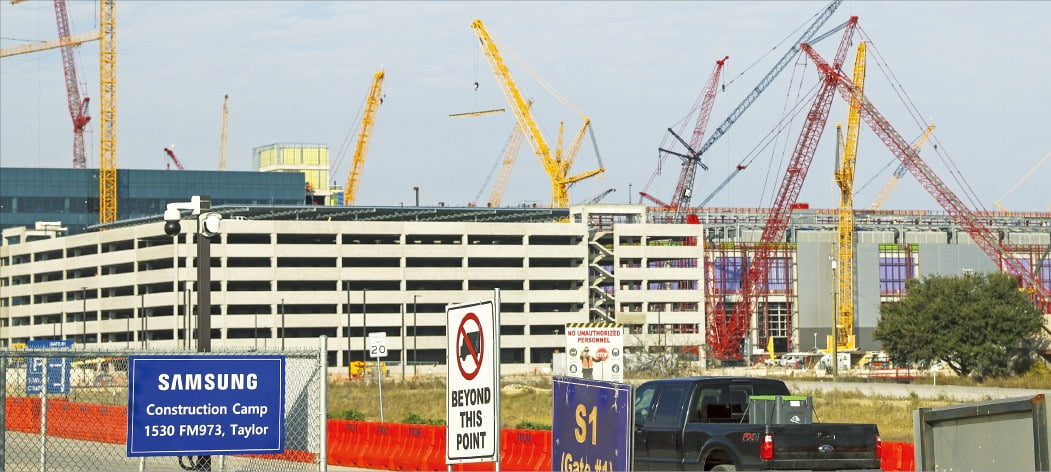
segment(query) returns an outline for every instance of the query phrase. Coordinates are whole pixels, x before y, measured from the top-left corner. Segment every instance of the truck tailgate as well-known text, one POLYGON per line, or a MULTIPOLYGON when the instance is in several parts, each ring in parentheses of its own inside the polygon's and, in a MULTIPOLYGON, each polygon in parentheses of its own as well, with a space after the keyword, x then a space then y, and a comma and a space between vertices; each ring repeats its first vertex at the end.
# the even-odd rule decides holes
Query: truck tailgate
POLYGON ((879 469, 880 461, 877 451, 877 441, 878 431, 875 425, 863 424, 820 423, 796 425, 771 425, 768 430, 773 436, 774 455, 772 460, 763 461, 769 469, 802 469, 823 470, 846 469, 879 469))

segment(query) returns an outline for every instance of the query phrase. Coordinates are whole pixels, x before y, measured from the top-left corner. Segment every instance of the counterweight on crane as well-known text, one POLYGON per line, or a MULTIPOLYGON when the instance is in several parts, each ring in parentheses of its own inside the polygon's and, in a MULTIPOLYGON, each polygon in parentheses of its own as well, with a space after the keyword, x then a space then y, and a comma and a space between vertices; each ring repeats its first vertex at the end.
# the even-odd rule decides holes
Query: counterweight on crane
MULTIPOLYGON (((837 350, 856 350, 856 345, 854 332, 855 306, 856 241, 854 225, 853 192, 856 157, 860 124, 859 102, 851 99, 848 116, 846 140, 843 151, 843 157, 834 173, 835 180, 840 189, 840 197, 838 213, 838 232, 837 267, 836 271, 838 287, 836 326, 828 345, 835 345, 837 350)), ((858 44, 853 73, 854 82, 860 91, 865 81, 866 53, 866 43, 862 42, 858 44)))
POLYGON ((529 107, 520 92, 494 41, 489 34, 481 20, 477 19, 472 22, 471 26, 480 42, 485 56, 506 98, 515 114, 518 125, 524 130, 533 150, 551 181, 552 207, 559 208, 569 207, 568 187, 572 184, 603 172, 603 168, 595 169, 571 176, 567 175, 574 162, 579 145, 590 124, 590 119, 583 117, 584 123, 567 152, 563 155, 560 148, 552 152, 532 115, 529 107))
POLYGON ((896 157, 935 199, 947 213, 1001 269, 1020 278, 1020 284, 1032 294, 1038 307, 1046 313, 1051 307, 1051 294, 1035 274, 1031 273, 1020 260, 1012 256, 996 233, 989 228, 984 221, 963 203, 959 198, 933 171, 922 159, 914 148, 902 137, 855 85, 834 66, 829 66, 810 46, 804 45, 803 49, 825 77, 825 81, 832 84, 837 92, 847 100, 855 97, 859 100, 862 117, 872 130, 896 157))
MULTIPOLYGON (((881 191, 874 200, 870 206, 870 210, 879 210, 907 172, 906 166, 902 163, 897 166, 890 178, 881 191)), ((930 124, 925 131, 913 142, 912 147, 918 152, 926 142, 936 126, 930 124)))
POLYGON ((381 102, 383 81, 385 76, 384 71, 381 70, 375 73, 365 107, 350 172, 348 174, 343 197, 343 205, 348 206, 354 203, 360 179, 377 110, 381 102))
MULTIPOLYGON (((824 128, 835 89, 833 80, 826 78, 819 89, 809 112, 776 196, 767 217, 765 225, 751 262, 747 265, 741 288, 741 300, 734 305, 730 316, 725 315, 723 304, 716 302, 708 313, 709 327, 708 345, 717 359, 734 359, 742 357, 741 347, 748 332, 754 301, 763 290, 767 290, 773 254, 783 239, 792 212, 824 128)), ((851 17, 848 21, 835 58, 833 69, 838 70, 845 60, 857 22, 857 17, 851 17)))

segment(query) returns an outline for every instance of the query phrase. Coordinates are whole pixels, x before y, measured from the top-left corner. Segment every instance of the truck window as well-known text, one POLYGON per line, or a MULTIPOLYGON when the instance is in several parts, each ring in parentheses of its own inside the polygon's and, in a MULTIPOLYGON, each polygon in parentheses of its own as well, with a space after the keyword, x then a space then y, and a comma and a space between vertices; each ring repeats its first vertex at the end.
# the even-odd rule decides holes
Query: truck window
POLYGON ((660 393, 654 414, 653 420, 654 424, 667 425, 673 425, 677 424, 681 421, 680 415, 685 405, 687 388, 687 385, 672 385, 664 388, 660 393))
POLYGON ((635 423, 642 423, 650 419, 652 411, 652 407, 654 399, 654 395, 657 389, 655 385, 641 386, 635 393, 634 403, 635 423))
POLYGON ((693 402, 694 408, 688 421, 705 423, 710 422, 710 415, 709 411, 713 405, 718 405, 720 402, 721 388, 705 388, 697 391, 696 397, 696 401, 693 402))

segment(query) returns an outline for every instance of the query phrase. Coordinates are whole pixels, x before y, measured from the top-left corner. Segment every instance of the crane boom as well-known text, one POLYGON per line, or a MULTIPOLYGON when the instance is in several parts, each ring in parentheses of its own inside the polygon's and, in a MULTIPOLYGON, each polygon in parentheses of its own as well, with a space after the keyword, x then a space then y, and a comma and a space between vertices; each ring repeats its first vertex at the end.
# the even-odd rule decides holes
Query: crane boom
POLYGON ((228 115, 228 94, 224 96, 221 117, 221 122, 220 141, 219 154, 218 169, 222 171, 226 170, 227 164, 228 115))
MULTIPOLYGON (((824 128, 835 91, 835 84, 832 79, 824 78, 808 113, 775 199, 769 211, 762 234, 742 281, 741 301, 733 305, 733 313, 728 317, 724 316, 722 305, 717 303, 715 313, 709 313, 709 326, 718 325, 711 332, 707 342, 718 359, 740 358, 740 347, 747 333, 752 313, 753 302, 762 290, 766 290, 771 268, 771 257, 784 235, 792 212, 824 128)), ((857 16, 849 18, 832 67, 837 70, 844 63, 857 22, 857 16)))
MULTIPOLYGON (((569 206, 568 188, 571 184, 605 171, 601 168, 571 176, 567 176, 569 169, 572 165, 575 157, 568 154, 564 160, 561 156, 553 156, 547 141, 542 134, 530 110, 500 53, 495 42, 491 37, 480 19, 474 19, 471 26, 480 42, 485 56, 498 82, 516 117, 518 124, 524 131, 534 152, 551 181, 552 207, 564 208, 569 206)), ((590 120, 584 116, 584 123, 579 134, 582 135, 588 128, 590 120)))
POLYGON ((666 205, 669 209, 677 210, 683 207, 683 201, 689 201, 698 166, 707 169, 707 165, 702 164, 695 149, 701 144, 712 110, 719 78, 728 56, 716 61, 716 65, 703 90, 701 103, 690 143, 687 143, 669 128, 669 132, 687 148, 688 155, 673 153, 682 157, 682 165, 679 178, 670 204, 666 205))
MULTIPOLYGON (((183 164, 179 161, 174 153, 173 149, 166 146, 163 150, 166 155, 175 165, 178 170, 185 170, 183 164)), ((170 165, 169 168, 170 170, 170 165)))
POLYGON ((348 174, 343 197, 343 205, 348 206, 353 204, 355 200, 372 129, 374 124, 376 113, 381 102, 382 92, 382 85, 386 74, 381 70, 375 73, 367 100, 361 124, 358 138, 350 172, 348 174))
POLYGON ((521 127, 516 123, 505 147, 505 151, 502 157, 502 161, 500 169, 492 189, 487 203, 489 207, 498 207, 510 178, 511 171, 520 151, 525 134, 521 127))
POLYGON ((118 213, 117 190, 117 84, 116 63, 117 59, 116 40, 116 8, 114 0, 100 0, 100 35, 100 98, 99 102, 100 122, 99 204, 99 224, 109 223, 117 220, 118 213))
POLYGON ((835 67, 831 67, 809 46, 804 45, 804 50, 819 69, 845 99, 855 98, 859 101, 862 117, 872 130, 908 170, 935 199, 949 215, 999 267, 1020 278, 1020 284, 1033 294, 1038 306, 1045 311, 1051 306, 1051 294, 1035 274, 1031 273, 1019 259, 1013 257, 994 232, 970 209, 960 199, 933 171, 922 159, 917 152, 890 124, 860 90, 835 67))
MULTIPOLYGON (((881 191, 874 200, 870 206, 870 210, 879 210, 907 172, 907 167, 903 164, 899 164, 881 191)), ((918 139, 913 142, 912 147, 918 152, 926 142, 936 126, 930 124, 918 139)))
MULTIPOLYGON (((694 158, 699 161, 706 151, 726 133, 729 129, 758 98, 772 82, 788 65, 799 52, 801 43, 809 42, 816 35, 818 30, 832 15, 843 0, 834 0, 819 13, 817 17, 799 38, 760 81, 755 87, 729 115, 713 132, 704 144, 698 149, 694 158)), ((688 194, 680 203, 680 207, 688 207, 692 196, 688 194)), ((692 191, 694 183, 692 177, 687 186, 692 191)))
MULTIPOLYGON (((60 47, 63 64, 63 68, 67 93, 67 103, 73 124, 74 139, 73 152, 73 168, 86 168, 86 162, 84 142, 84 128, 91 119, 88 115, 88 106, 89 98, 85 97, 82 101, 79 89, 72 45, 64 45, 60 47)), ((68 38, 70 34, 68 17, 65 0, 54 0, 54 5, 59 38, 68 38)))
POLYGON ((90 32, 77 34, 44 41, 39 41, 0 49, 0 58, 5 57, 36 52, 40 51, 69 46, 75 46, 87 42, 99 40, 100 36, 100 31, 94 31, 90 32))
MULTIPOLYGON (((838 218, 837 278, 839 294, 836 301, 837 307, 837 318, 834 336, 829 345, 835 344, 839 350, 851 351, 856 349, 854 330, 855 310, 856 302, 855 298, 856 244, 854 224, 853 189, 860 120, 859 104, 858 100, 851 100, 848 115, 846 140, 843 151, 843 158, 835 172, 835 179, 840 191, 838 218)), ((866 42, 859 42, 856 53, 853 74, 854 82, 861 91, 864 84, 866 68, 866 42)))

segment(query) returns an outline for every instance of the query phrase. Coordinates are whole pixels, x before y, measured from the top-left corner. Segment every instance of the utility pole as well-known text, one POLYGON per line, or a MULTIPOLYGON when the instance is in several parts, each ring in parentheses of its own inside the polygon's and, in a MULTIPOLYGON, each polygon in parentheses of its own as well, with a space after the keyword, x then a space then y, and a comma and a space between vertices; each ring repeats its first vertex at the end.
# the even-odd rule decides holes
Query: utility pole
POLYGON ((81 342, 85 345, 87 344, 86 315, 86 287, 81 286, 82 294, 82 338, 81 342))

